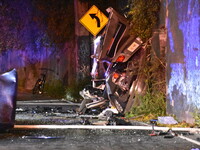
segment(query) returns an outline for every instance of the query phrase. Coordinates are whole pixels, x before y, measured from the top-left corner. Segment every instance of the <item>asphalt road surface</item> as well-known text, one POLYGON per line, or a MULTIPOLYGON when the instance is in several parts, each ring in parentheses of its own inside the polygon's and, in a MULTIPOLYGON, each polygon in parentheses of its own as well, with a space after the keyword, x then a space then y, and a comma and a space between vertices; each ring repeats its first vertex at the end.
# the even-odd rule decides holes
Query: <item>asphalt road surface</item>
POLYGON ((133 130, 116 130, 108 129, 110 130, 94 129, 14 129, 0 134, 0 150, 148 150, 192 150, 196 149, 197 150, 200 146, 176 136, 172 138, 164 138, 164 136, 148 136, 151 131, 133 130))
MULTIPOLYGON (((183 137, 177 136, 168 136, 164 135, 154 136, 150 136, 153 130, 124 129, 126 128, 116 129, 112 129, 112 125, 109 129, 97 129, 95 125, 91 126, 85 125, 85 127, 90 127, 90 129, 82 129, 77 126, 82 126, 82 119, 78 117, 69 117, 75 114, 61 113, 64 109, 60 109, 62 105, 62 107, 67 107, 61 104, 54 101, 50 105, 46 105, 42 103, 43 106, 39 109, 38 107, 33 107, 41 105, 39 100, 39 105, 37 100, 35 103, 28 104, 25 102, 20 102, 17 107, 27 111, 17 111, 16 116, 16 127, 9 131, 0 133, 0 150, 147 150, 145 149, 152 150, 200 150, 200 134, 191 134, 188 132, 180 132, 176 134, 179 135, 183 134, 188 139, 183 139, 183 137), (38 128, 34 129, 35 125, 42 125, 50 125, 51 128, 38 128), (19 128, 20 125, 30 125, 32 128, 27 128, 25 127, 19 128), (65 128, 66 124, 72 127, 75 126, 77 127, 73 129, 65 128), (55 128, 57 124, 60 128, 55 128), (57 108, 58 104, 60 106, 57 108)), ((144 125, 137 122, 131 122, 131 124, 127 126, 135 126, 144 125)), ((93 119, 90 120, 94 121, 93 119)))

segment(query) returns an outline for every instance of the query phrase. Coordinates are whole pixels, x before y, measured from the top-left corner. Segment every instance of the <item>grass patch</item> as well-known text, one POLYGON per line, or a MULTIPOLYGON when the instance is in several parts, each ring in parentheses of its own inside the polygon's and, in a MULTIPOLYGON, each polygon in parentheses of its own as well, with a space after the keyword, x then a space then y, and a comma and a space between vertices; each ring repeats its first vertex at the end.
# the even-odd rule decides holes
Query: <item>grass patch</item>
POLYGON ((91 79, 88 77, 87 77, 83 79, 78 81, 75 81, 74 84, 72 84, 68 86, 67 87, 65 91, 65 98, 70 101, 76 102, 80 102, 80 101, 82 98, 79 93, 80 91, 84 89, 85 86, 91 83, 91 79))
POLYGON ((133 107, 129 113, 128 112, 127 117, 134 117, 143 115, 144 116, 152 116, 149 118, 157 118, 158 116, 162 116, 166 115, 166 107, 165 96, 162 92, 152 93, 148 91, 144 96, 140 96, 139 99, 140 99, 140 103, 139 106, 133 106, 133 107))
POLYGON ((193 114, 192 114, 194 119, 195 119, 194 125, 198 127, 200 127, 200 114, 198 110, 199 109, 196 109, 193 114))
POLYGON ((54 98, 64 98, 65 94, 65 87, 61 81, 59 80, 55 80, 50 83, 46 83, 45 86, 44 90, 47 94, 48 95, 54 98))

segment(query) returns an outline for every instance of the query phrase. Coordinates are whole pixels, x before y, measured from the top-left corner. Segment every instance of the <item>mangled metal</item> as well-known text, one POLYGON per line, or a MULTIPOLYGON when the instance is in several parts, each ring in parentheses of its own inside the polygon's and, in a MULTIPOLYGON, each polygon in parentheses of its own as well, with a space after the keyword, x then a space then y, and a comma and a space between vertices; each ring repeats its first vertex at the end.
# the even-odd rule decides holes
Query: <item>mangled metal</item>
POLYGON ((102 114, 106 104, 106 109, 111 108, 117 109, 119 114, 124 114, 129 111, 133 105, 135 96, 137 94, 142 94, 145 90, 145 76, 139 72, 139 71, 145 63, 147 52, 143 42, 139 37, 130 34, 130 30, 131 26, 125 17, 119 14, 112 8, 108 8, 107 11, 109 14, 109 20, 102 34, 94 40, 94 54, 92 55, 93 61, 93 65, 91 73, 93 85, 93 88, 81 91, 81 94, 84 99, 84 104, 80 107, 84 107, 86 109, 95 108, 99 108, 103 105, 102 114), (94 91, 98 91, 101 90, 101 95, 96 95, 94 91), (102 103, 102 101, 106 102, 108 103, 102 103))
POLYGON ((17 86, 17 73, 15 69, 14 69, 10 71, 2 74, 0 76, 0 130, 3 130, 8 129, 13 127, 15 122, 15 112, 16 104, 17 86))

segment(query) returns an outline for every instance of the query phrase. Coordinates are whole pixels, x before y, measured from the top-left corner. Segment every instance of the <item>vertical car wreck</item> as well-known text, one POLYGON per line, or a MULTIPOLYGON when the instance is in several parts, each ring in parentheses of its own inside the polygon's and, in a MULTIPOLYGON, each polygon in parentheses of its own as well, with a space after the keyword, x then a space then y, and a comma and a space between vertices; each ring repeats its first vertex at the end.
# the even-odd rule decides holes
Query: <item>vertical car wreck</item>
POLYGON ((0 131, 3 131, 8 129, 13 128, 15 121, 15 114, 16 104, 17 86, 17 73, 15 69, 14 69, 10 71, 2 74, 0 76, 0 131))
POLYGON ((94 54, 92 55, 93 61, 93 65, 91 73, 93 85, 93 87, 87 87, 82 91, 80 93, 84 99, 80 108, 80 113, 84 113, 92 108, 97 108, 104 112, 109 109, 112 113, 123 114, 129 112, 134 103, 134 99, 136 94, 142 94, 145 90, 144 75, 139 72, 145 62, 147 54, 144 44, 139 37, 130 34, 130 30, 131 26, 125 17, 119 14, 112 8, 108 8, 107 11, 109 14, 109 20, 102 34, 94 40, 94 54), (114 111, 109 108, 114 108, 118 111, 114 111))

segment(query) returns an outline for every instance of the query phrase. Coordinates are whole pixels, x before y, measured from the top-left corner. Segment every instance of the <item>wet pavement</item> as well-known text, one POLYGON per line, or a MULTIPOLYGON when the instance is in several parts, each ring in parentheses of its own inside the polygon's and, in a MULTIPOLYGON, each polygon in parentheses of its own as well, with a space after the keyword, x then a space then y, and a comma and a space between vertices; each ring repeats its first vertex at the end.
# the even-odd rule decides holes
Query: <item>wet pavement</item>
MULTIPOLYGON (((148 135, 152 133, 151 126, 147 126, 151 129, 147 130, 134 129, 135 126, 142 126, 149 125, 144 123, 133 121, 126 121, 132 123, 126 126, 122 126, 122 128, 115 129, 113 128, 119 126, 109 126, 109 129, 103 128, 104 126, 103 124, 93 125, 83 125, 83 118, 79 117, 73 112, 69 113, 61 113, 53 111, 36 113, 31 111, 17 111, 16 116, 16 123, 15 128, 9 131, 0 134, 0 150, 39 150, 64 150, 68 149, 77 150, 98 150, 102 149, 109 150, 147 150, 145 149, 154 150, 190 150, 200 148, 200 144, 198 143, 198 139, 200 139, 200 134, 192 134, 188 132, 177 132, 177 135, 180 135, 184 133, 184 137, 186 137, 197 142, 197 145, 193 142, 183 139, 178 136, 169 137, 165 137, 165 135, 153 136, 148 135), (132 127, 132 129, 127 129, 128 127, 132 127), (45 125, 43 126, 37 126, 39 125, 45 125), (22 126, 27 125, 29 126, 22 126)), ((99 122, 104 122, 97 119, 91 118, 88 120, 92 123, 99 122)))
MULTIPOLYGON (((200 150, 200 134, 185 132, 176 132, 177 136, 165 136, 167 135, 149 136, 152 132, 151 128, 147 130, 134 129, 135 126, 144 126, 149 124, 128 120, 127 128, 125 127, 115 129, 109 126, 109 129, 103 129, 105 123, 95 118, 89 118, 89 122, 94 125, 83 125, 84 121, 83 117, 79 117, 69 108, 72 108, 67 101, 51 99, 51 98, 46 99, 46 97, 42 95, 37 96, 34 98, 30 93, 23 96, 23 92, 20 96, 18 94, 17 109, 15 121, 16 126, 11 130, 0 133, 0 150, 39 150, 64 150, 68 149, 77 150, 98 150, 102 149, 109 150, 147 150, 145 149, 154 150, 200 150), (36 125, 50 125, 49 127, 41 128, 36 125), (185 139, 177 135, 182 135, 188 139, 185 139), (98 122, 98 127, 94 124, 98 122), (128 127, 132 127, 132 129, 127 129, 128 127), (30 125, 27 127, 22 125, 30 125)), ((112 127, 118 127, 117 125, 112 127)))
POLYGON ((198 145, 192 143, 178 137, 170 138, 165 138, 162 136, 151 136, 147 135, 152 131, 130 130, 107 130, 95 129, 91 130, 85 129, 55 129, 57 130, 51 129, 14 129, 4 133, 0 133, 0 150, 39 150, 37 149, 44 150, 89 150, 87 149, 94 150, 130 150, 147 150, 145 149, 154 150, 189 150, 193 149, 198 148, 198 145))

